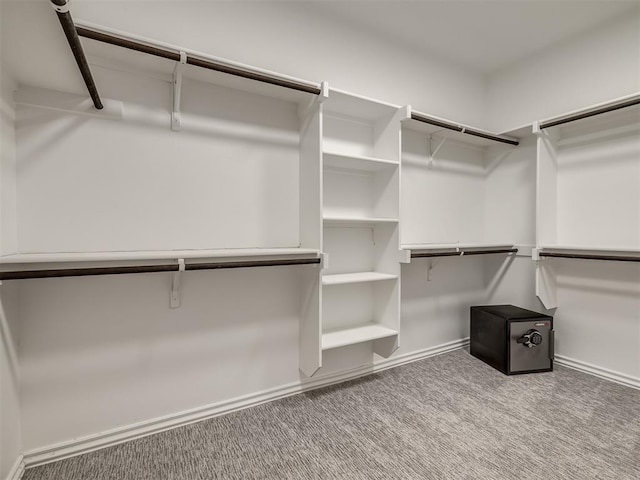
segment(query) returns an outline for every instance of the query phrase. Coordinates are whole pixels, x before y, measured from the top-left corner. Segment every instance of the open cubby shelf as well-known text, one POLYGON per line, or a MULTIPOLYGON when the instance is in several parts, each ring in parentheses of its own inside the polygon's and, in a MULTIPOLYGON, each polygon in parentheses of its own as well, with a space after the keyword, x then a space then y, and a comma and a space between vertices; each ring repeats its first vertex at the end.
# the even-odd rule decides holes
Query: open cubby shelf
POLYGON ((360 326, 338 330, 334 330, 322 334, 322 350, 327 350, 379 339, 398 335, 398 331, 373 323, 369 323, 360 326))
POLYGON ((355 273, 333 274, 323 275, 322 280, 323 285, 327 286, 332 285, 338 285, 356 283, 360 283, 382 281, 397 280, 399 275, 395 275, 377 272, 353 272, 355 273))

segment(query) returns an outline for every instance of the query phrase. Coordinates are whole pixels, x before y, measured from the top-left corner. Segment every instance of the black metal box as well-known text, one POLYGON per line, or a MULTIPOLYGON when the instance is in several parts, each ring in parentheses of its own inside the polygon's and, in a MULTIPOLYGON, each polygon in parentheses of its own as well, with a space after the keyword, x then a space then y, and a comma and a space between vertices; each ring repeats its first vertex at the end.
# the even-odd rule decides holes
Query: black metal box
POLYGON ((554 340, 553 317, 511 305, 492 305, 490 306, 472 306, 470 310, 470 353, 500 371, 508 375, 549 371, 553 371, 554 340))

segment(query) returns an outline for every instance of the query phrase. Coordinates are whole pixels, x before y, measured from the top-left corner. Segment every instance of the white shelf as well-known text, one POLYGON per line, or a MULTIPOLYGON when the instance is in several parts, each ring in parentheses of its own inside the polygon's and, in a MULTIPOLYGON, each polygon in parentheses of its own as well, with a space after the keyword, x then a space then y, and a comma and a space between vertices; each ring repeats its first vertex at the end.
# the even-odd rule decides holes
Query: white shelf
POLYGON ((612 252, 632 255, 636 255, 640 254, 640 247, 605 247, 601 246, 597 247, 583 246, 559 245, 545 245, 537 247, 540 250, 551 251, 560 253, 581 252, 596 252, 601 253, 612 252))
POLYGON ((359 272, 355 273, 325 275, 322 278, 322 285, 336 285, 358 283, 392 280, 397 280, 398 276, 396 275, 374 272, 359 272))
MULTIPOLYGON (((402 122, 403 126, 411 130, 430 135, 433 134, 446 136, 448 140, 453 140, 465 144, 480 147, 486 147, 499 145, 503 143, 497 141, 453 130, 443 127, 408 118, 402 122)), ((519 140, 513 137, 495 133, 435 116, 415 111, 414 113, 418 114, 449 124, 455 125, 492 136, 501 137, 508 140, 519 140)))
POLYGON ((335 152, 326 151, 323 155, 323 163, 325 168, 337 170, 343 170, 363 172, 375 172, 380 170, 380 169, 399 166, 399 162, 372 157, 353 155, 348 155, 335 152))
POLYGON ((512 248, 514 244, 508 243, 455 243, 451 244, 405 244, 401 246, 401 250, 448 250, 471 249, 493 249, 512 248))
POLYGON ((389 224, 398 223, 398 219, 386 218, 364 217, 350 217, 329 216, 323 217, 324 225, 327 226, 373 226, 379 224, 389 224))
MULTIPOLYGON (((636 93, 593 105, 586 108, 575 110, 553 117, 544 119, 538 122, 542 125, 574 117, 575 116, 583 115, 597 112, 601 109, 640 99, 640 93, 636 93)), ((607 122, 609 118, 618 115, 629 115, 629 111, 632 118, 637 120, 640 109, 640 104, 630 106, 602 113, 571 121, 571 123, 576 122, 586 123, 591 122, 597 123, 602 122, 607 122)), ((568 124, 561 124, 556 126, 545 128, 548 129, 562 127, 568 124)))
POLYGON ((364 342, 398 335, 397 331, 385 327, 374 323, 370 323, 362 326, 323 333, 322 338, 322 350, 326 350, 360 343, 364 342))
POLYGON ((297 248, 257 248, 255 249, 230 249, 143 251, 95 252, 81 252, 39 253, 17 254, 0 256, 0 264, 51 263, 78 262, 127 261, 147 260, 188 259, 240 258, 245 257, 298 257, 302 256, 309 257, 316 257, 320 254, 318 250, 297 248))
MULTIPOLYGON (((176 61, 119 47, 83 37, 81 41, 90 65, 111 69, 130 69, 165 80, 171 81, 176 61)), ((309 101, 311 94, 222 72, 201 68, 187 64, 184 68, 184 77, 195 80, 292 102, 302 105, 309 101)), ((145 44, 158 46, 175 52, 182 51, 191 56, 220 63, 229 66, 290 81, 320 88, 318 84, 297 78, 199 52, 180 46, 169 44, 97 25, 79 20, 75 20, 76 26, 84 27, 126 39, 145 44)))

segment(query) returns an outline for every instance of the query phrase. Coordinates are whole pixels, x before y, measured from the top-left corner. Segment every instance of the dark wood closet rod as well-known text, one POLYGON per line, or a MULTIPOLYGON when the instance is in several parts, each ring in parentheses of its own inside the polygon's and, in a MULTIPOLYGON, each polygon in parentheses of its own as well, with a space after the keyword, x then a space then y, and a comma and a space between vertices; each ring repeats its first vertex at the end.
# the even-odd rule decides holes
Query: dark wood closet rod
POLYGON ((104 108, 85 55, 76 30, 73 20, 69 11, 69 0, 51 0, 52 5, 56 13, 66 37, 79 69, 95 107, 98 111, 104 108))
POLYGON ((519 252, 517 248, 511 248, 509 249, 485 250, 465 250, 454 252, 419 252, 411 254, 411 258, 430 258, 437 257, 460 256, 477 255, 494 254, 515 253, 519 252))
POLYGON ((463 127, 459 125, 432 118, 428 116, 416 112, 412 112, 410 117, 414 120, 440 127, 462 133, 483 138, 494 141, 516 146, 520 143, 515 140, 494 135, 476 130, 471 128, 463 127))
POLYGON ((640 96, 634 98, 625 100, 612 104, 590 110, 580 113, 578 113, 561 118, 540 123, 539 128, 542 129, 548 128, 559 125, 594 116, 625 108, 640 104, 640 96))
MULTIPOLYGON (((262 82, 317 95, 321 94, 321 87, 312 84, 300 82, 285 78, 227 64, 209 59, 200 58, 191 54, 187 54, 186 63, 192 65, 206 69, 217 71, 262 82)), ((180 52, 162 47, 148 45, 140 42, 101 32, 85 27, 76 27, 77 34, 82 37, 144 53, 175 61, 180 61, 180 52)))
POLYGON ((566 258, 575 259, 602 260, 611 261, 636 262, 640 262, 640 257, 636 257, 615 255, 584 254, 564 253, 544 252, 540 252, 538 256, 543 257, 566 258))
MULTIPOLYGON (((11 280, 66 277, 145 273, 166 272, 174 272, 179 271, 179 264, 164 264, 159 265, 124 266, 114 267, 97 267, 62 269, 27 270, 21 271, 6 271, 0 272, 0 280, 11 280)), ((185 270, 208 270, 238 268, 281 266, 316 264, 321 262, 321 258, 307 258, 301 259, 259 260, 221 262, 197 263, 185 264, 185 270)))

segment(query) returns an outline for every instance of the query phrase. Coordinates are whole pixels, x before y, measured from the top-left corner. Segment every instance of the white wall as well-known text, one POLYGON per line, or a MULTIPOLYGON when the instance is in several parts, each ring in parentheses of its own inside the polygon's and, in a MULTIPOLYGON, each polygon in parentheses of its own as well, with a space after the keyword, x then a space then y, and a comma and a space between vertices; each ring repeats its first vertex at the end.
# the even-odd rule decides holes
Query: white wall
POLYGON ((543 119, 640 91, 640 7, 602 26, 543 50, 491 74, 487 79, 487 97, 488 113, 486 125, 497 131, 503 131, 543 119))
POLYGON ((182 131, 170 131, 171 91, 167 82, 140 75, 94 67, 94 76, 101 85, 104 98, 114 98, 124 102, 123 120, 102 119, 19 105, 17 110, 18 170, 18 225, 20 253, 278 247, 299 246, 298 145, 298 121, 296 104, 185 79, 181 106, 182 131))
POLYGON ((8 254, 17 252, 16 183, 16 153, 14 92, 16 88, 16 84, 6 71, 0 69, 0 86, 1 90, 0 101, 0 179, 0 254, 8 254))
POLYGON ((637 264, 617 262, 555 260, 557 275, 558 289, 557 293, 558 305, 555 316, 555 324, 557 343, 556 355, 594 367, 598 370, 608 370, 640 386, 640 268, 637 264))
MULTIPOLYGON (((16 290, 12 285, 0 285, 2 296, 0 303, 0 478, 4 479, 15 465, 22 451, 21 438, 20 409, 18 396, 19 380, 17 349, 17 329, 16 290)), ((13 92, 15 85, 12 79, 3 70, 0 74, 0 103, 1 107, 0 136, 1 153, 0 162, 0 253, 13 253, 16 247, 15 208, 15 145, 13 92)))

